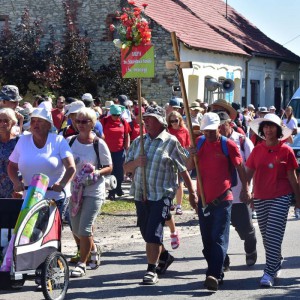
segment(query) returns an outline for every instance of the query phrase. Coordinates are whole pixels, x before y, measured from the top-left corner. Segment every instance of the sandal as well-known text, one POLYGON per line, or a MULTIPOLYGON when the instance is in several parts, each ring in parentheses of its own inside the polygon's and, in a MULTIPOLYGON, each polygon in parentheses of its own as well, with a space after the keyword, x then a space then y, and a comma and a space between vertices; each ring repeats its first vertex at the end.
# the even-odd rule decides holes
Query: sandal
POLYGON ((81 277, 85 276, 86 274, 86 265, 82 263, 80 263, 76 265, 75 269, 71 271, 70 276, 74 278, 81 277))
POLYGON ((158 277, 157 273, 152 272, 148 271, 147 271, 144 276, 143 279, 142 284, 147 285, 153 285, 157 283, 158 281, 158 277))
POLYGON ((91 251, 91 255, 90 259, 89 266, 92 270, 97 269, 100 265, 100 257, 102 252, 101 249, 100 245, 96 244, 96 246, 97 250, 95 251, 91 251))
POLYGON ((178 231, 177 231, 173 233, 172 232, 170 236, 171 238, 171 245, 172 249, 177 249, 179 247, 180 243, 179 235, 178 231))

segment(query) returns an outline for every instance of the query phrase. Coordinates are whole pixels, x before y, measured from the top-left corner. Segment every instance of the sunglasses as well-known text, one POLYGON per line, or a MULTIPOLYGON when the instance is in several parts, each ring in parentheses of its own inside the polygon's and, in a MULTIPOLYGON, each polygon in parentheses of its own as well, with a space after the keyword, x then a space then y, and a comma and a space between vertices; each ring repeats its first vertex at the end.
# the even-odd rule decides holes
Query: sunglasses
POLYGON ((9 122, 9 120, 7 119, 0 119, 0 125, 1 123, 8 124, 9 122))
POLYGON ((90 122, 92 121, 90 120, 80 120, 76 119, 75 122, 76 124, 80 124, 85 125, 90 122))
POLYGON ((178 123, 180 121, 177 119, 175 120, 170 120, 171 125, 173 123, 178 123))
POLYGON ((119 117, 121 115, 119 114, 112 114, 112 116, 116 116, 119 117))

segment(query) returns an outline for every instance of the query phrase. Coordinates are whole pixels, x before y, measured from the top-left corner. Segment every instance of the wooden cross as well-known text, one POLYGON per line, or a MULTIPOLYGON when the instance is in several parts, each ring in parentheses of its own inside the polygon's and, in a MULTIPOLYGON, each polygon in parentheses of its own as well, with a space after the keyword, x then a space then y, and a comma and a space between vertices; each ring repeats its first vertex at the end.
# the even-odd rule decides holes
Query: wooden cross
MULTIPOLYGON (((182 68, 193 68, 192 62, 180 62, 180 56, 178 43, 176 33, 171 31, 171 35, 174 53, 176 61, 167 61, 165 66, 169 69, 177 69, 178 71, 179 78, 182 96, 184 104, 184 109, 188 128, 191 139, 191 146, 195 148, 196 146, 194 137, 193 132, 188 100, 184 80, 182 68)), ((199 186, 203 212, 207 206, 206 204, 204 195, 203 190, 202 179, 198 165, 198 160, 196 156, 194 156, 194 161, 198 180, 199 186)))

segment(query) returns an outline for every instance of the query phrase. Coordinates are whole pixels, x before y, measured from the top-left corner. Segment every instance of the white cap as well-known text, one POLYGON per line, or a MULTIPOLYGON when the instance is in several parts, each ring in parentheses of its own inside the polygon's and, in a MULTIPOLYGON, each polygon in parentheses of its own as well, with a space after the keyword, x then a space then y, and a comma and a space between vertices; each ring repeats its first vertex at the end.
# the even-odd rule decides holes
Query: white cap
POLYGON ((269 110, 274 109, 272 110, 276 110, 275 106, 271 106, 270 105, 269 110))
POLYGON ((43 119, 47 121, 53 126, 53 123, 52 116, 51 112, 43 108, 35 108, 32 113, 31 116, 31 118, 39 118, 43 119))
POLYGON ((218 115, 218 114, 211 112, 207 112, 209 113, 205 113, 201 121, 200 128, 200 130, 214 130, 218 129, 218 128, 220 124, 220 119, 218 115))
POLYGON ((94 100, 91 94, 90 93, 86 93, 82 95, 82 101, 87 101, 91 102, 94 101, 94 100))
POLYGON ((82 101, 78 100, 78 101, 73 102, 66 106, 66 111, 65 116, 68 116, 73 113, 77 113, 80 109, 85 107, 84 103, 82 101))

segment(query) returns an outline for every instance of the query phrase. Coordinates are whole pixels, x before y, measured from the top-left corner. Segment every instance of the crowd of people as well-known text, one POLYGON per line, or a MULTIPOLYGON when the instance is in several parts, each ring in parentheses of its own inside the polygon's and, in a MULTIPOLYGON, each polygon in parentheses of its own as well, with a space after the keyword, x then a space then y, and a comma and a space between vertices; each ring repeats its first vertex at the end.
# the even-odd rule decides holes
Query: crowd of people
POLYGON ((137 223, 146 246, 147 268, 141 284, 152 285, 157 283, 160 275, 165 273, 175 259, 168 250, 164 242, 164 226, 169 226, 172 249, 180 246, 179 232, 172 211, 178 216, 184 213, 182 208, 184 187, 188 190, 189 203, 198 215, 203 247, 203 255, 207 262, 206 278, 203 283, 208 290, 217 291, 224 278, 224 273, 230 269, 230 259, 227 253, 229 242, 229 229, 231 224, 244 242, 245 262, 249 268, 257 261, 256 234, 252 219, 255 213, 265 249, 266 264, 260 282, 260 286, 271 287, 279 275, 282 265, 281 247, 290 204, 294 201, 296 208, 300 208, 300 191, 296 172, 298 164, 292 149, 287 144, 297 132, 298 125, 291 107, 285 108, 283 121, 277 114, 274 106, 255 109, 252 103, 243 109, 238 104, 219 99, 209 105, 198 99, 189 104, 192 128, 187 130, 183 100, 174 96, 162 108, 155 101, 149 102, 142 97, 141 112, 137 101, 130 101, 126 95, 120 95, 113 100, 102 103, 87 92, 79 99, 57 96, 55 108, 50 97, 36 96, 32 104, 28 102, 21 103, 22 98, 17 87, 13 85, 6 85, 1 88, 0 128, 1 166, 0 193, 3 198, 24 197, 32 176, 37 173, 49 175, 51 191, 47 191, 46 197, 56 200, 61 216, 70 225, 78 250, 70 261, 77 264, 71 272, 72 277, 83 277, 89 269, 99 268, 101 249, 94 241, 94 223, 105 199, 113 200, 124 195, 122 184, 124 180, 130 181, 137 215, 137 223), (113 173, 117 181, 115 189, 106 191, 105 176, 113 173))

